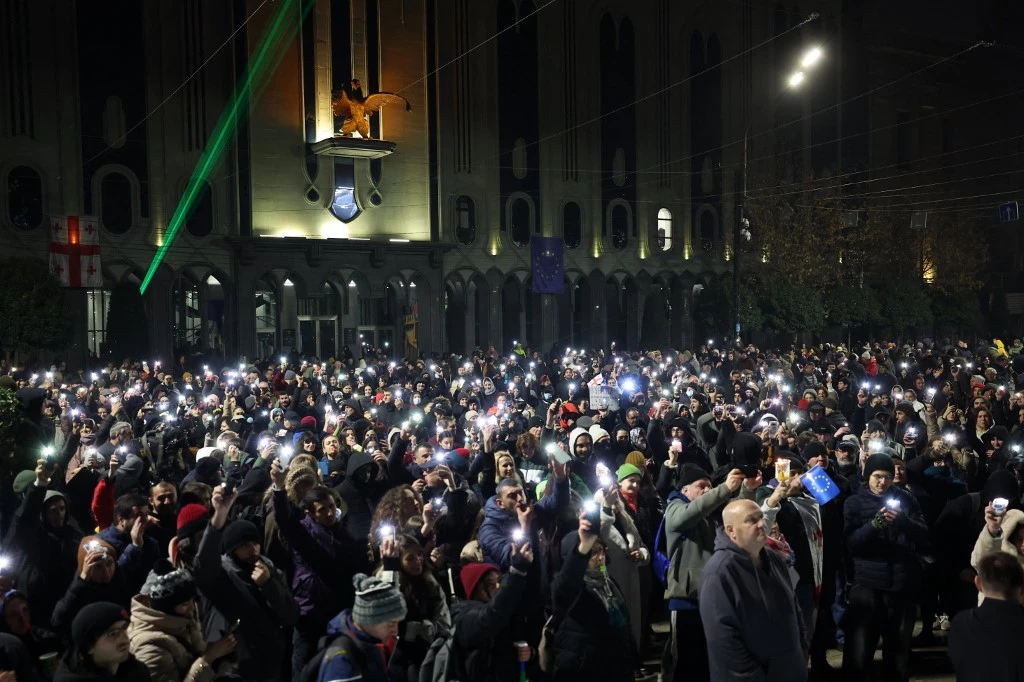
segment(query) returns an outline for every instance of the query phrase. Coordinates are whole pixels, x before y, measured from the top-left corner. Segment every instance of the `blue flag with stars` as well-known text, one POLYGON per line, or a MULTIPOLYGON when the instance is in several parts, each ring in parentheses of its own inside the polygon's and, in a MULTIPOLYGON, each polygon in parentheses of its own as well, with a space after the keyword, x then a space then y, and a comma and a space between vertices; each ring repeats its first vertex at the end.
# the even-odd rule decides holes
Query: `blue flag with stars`
POLYGON ((840 494, 840 490, 825 471, 819 466, 815 466, 807 472, 800 479, 804 487, 811 496, 822 506, 832 500, 840 494))

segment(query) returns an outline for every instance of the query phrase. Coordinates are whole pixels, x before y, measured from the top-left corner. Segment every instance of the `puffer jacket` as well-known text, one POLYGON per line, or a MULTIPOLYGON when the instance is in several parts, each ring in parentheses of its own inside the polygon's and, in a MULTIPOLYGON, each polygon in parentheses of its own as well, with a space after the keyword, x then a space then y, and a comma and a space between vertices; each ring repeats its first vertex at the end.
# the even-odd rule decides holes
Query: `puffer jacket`
MULTIPOLYGON (((478 530, 478 539, 483 555, 484 562, 494 564, 506 572, 511 565, 512 553, 512 533, 519 525, 518 516, 497 506, 496 496, 487 501, 484 510, 484 519, 478 530)), ((538 547, 537 529, 555 520, 560 509, 569 503, 569 483, 567 478, 562 481, 554 481, 554 494, 543 497, 534 504, 536 519, 531 530, 531 542, 538 547)))
POLYGON ((893 487, 881 496, 873 494, 865 483, 845 501, 844 518, 847 551, 854 564, 854 584, 883 591, 894 592, 916 587, 921 571, 918 555, 928 551, 928 530, 917 501, 908 491, 893 487), (891 525, 881 530, 874 528, 872 521, 886 502, 893 499, 900 500, 900 513, 891 525))
POLYGON ((152 682, 209 682, 217 676, 215 670, 201 658, 205 644, 198 620, 165 613, 151 607, 148 596, 139 594, 132 599, 131 610, 131 619, 128 630, 132 655, 148 668, 152 682))

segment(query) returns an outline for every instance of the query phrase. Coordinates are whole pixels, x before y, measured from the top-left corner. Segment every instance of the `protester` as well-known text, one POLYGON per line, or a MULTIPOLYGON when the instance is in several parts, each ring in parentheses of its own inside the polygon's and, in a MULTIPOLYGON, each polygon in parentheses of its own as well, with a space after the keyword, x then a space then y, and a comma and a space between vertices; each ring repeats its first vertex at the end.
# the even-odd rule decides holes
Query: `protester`
POLYGON ((1021 602, 1024 589, 1024 572, 1018 559, 1003 552, 996 551, 985 555, 978 561, 976 582, 980 594, 984 599, 980 606, 960 613, 953 620, 949 633, 949 655, 954 665, 958 682, 1010 682, 1024 679, 1024 650, 1020 647, 1019 634, 1024 631, 1024 607, 1021 602))
POLYGON ((464 356, 437 353, 402 359, 366 344, 324 359, 292 354, 238 362, 186 353, 172 363, 94 361, 81 370, 52 363, 29 370, 0 363, 0 392, 11 393, 22 420, 12 457, 1 462, 0 586, 12 660, 29 651, 37 674, 52 672, 54 652, 81 668, 84 658, 67 659, 75 617, 97 601, 135 610, 132 642, 155 678, 202 680, 213 674, 259 680, 316 679, 326 658, 346 660, 349 672, 409 681, 425 675, 488 680, 634 678, 662 644, 664 680, 727 678, 751 660, 755 676, 799 678, 788 614, 761 640, 749 640, 764 615, 749 598, 736 607, 702 597, 702 576, 712 558, 738 587, 750 587, 739 570, 762 558, 765 598, 784 595, 775 557, 781 557, 810 642, 811 678, 828 676, 826 649, 841 642, 847 679, 864 677, 873 643, 882 636, 888 676, 909 674, 908 646, 942 643, 931 631, 979 602, 975 568, 993 551, 1021 552, 1020 483, 1024 475, 1024 359, 1016 345, 952 340, 768 347, 705 344, 687 350, 600 348, 480 348, 464 356), (356 575, 376 575, 407 604, 392 645, 390 624, 354 617, 352 627, 335 616, 356 611, 356 575), (758 501, 769 543, 761 552, 759 531, 747 543, 727 506, 737 498, 758 501), (733 620, 746 657, 713 658, 711 674, 705 638, 733 620), (581 556, 579 511, 593 508, 593 546, 581 556), (168 607, 154 604, 153 585, 161 580, 181 586, 168 607), (906 640, 919 602, 926 631, 912 645, 906 640), (668 611, 671 631, 663 643, 650 626, 668 611), (359 658, 364 649, 386 652, 378 669, 359 658), (838 492, 824 496, 807 484, 825 478, 838 492), (346 659, 332 643, 352 635, 346 659))
POLYGON ((700 609, 709 653, 711 680, 745 679, 777 682, 806 680, 806 659, 809 648, 809 640, 804 617, 785 562, 773 551, 767 550, 768 532, 762 511, 754 501, 738 500, 727 504, 722 513, 723 526, 716 539, 715 552, 701 574, 699 597, 700 609))

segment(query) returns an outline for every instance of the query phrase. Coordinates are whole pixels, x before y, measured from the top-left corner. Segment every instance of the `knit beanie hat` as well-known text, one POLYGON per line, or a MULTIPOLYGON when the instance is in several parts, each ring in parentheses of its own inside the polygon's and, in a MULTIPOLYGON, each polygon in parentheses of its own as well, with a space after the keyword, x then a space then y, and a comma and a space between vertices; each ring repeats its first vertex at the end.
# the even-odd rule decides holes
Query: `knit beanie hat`
POLYGON ((710 480, 711 476, 699 466, 691 463, 684 463, 680 469, 678 485, 682 487, 703 479, 710 480))
POLYGON ((130 620, 129 614, 119 605, 109 602, 94 602, 83 607, 72 621, 71 632, 72 640, 77 650, 82 654, 88 653, 99 638, 110 628, 118 622, 130 620))
POLYGON ((895 466, 891 456, 881 453, 875 453, 866 459, 864 471, 864 479, 869 479, 873 472, 881 470, 887 472, 891 475, 895 476, 895 466))
POLYGON ((27 490, 29 486, 33 484, 36 479, 35 471, 30 469, 19 472, 15 477, 13 483, 13 489, 15 494, 20 494, 27 490))
POLYGON ((407 610, 404 598, 400 591, 392 584, 375 577, 360 573, 353 576, 352 581, 355 588, 355 599, 352 611, 353 620, 359 625, 370 626, 385 623, 392 620, 401 620, 406 616, 407 610))
POLYGON ((317 422, 315 417, 310 416, 306 416, 301 418, 300 423, 301 428, 307 428, 311 430, 317 430, 317 422))
POLYGON ((625 461, 626 463, 631 464, 639 468, 646 466, 646 459, 642 452, 634 450, 627 454, 625 461))
POLYGON ((638 467, 628 463, 625 463, 619 467, 616 473, 618 482, 620 482, 631 476, 638 476, 642 477, 643 473, 638 467))
POLYGON ((194 581, 190 573, 183 569, 175 570, 168 560, 162 559, 157 562, 149 573, 140 591, 142 595, 147 595, 153 608, 168 614, 173 614, 175 607, 195 597, 197 592, 194 581))
POLYGON ((251 542, 262 544, 263 539, 257 528, 252 522, 242 519, 238 519, 226 525, 222 535, 222 553, 229 554, 246 543, 251 542))
POLYGON ((606 430, 600 426, 595 424, 589 427, 589 432, 594 443, 596 443, 603 438, 610 438, 610 434, 606 430))
POLYGON ((467 599, 472 599, 472 595, 480 581, 486 574, 492 571, 500 573, 500 569, 495 565, 487 563, 470 563, 461 568, 460 577, 465 593, 467 599))
POLYGON ((178 512, 176 526, 176 535, 179 540, 187 538, 205 529, 210 517, 209 511, 203 505, 195 503, 191 503, 183 506, 178 512))

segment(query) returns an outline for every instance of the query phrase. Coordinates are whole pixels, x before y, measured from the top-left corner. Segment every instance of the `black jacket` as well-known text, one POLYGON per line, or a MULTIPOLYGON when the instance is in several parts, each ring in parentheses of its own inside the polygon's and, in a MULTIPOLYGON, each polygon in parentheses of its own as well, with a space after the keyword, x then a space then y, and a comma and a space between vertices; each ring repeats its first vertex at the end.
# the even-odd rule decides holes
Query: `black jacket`
MULTIPOLYGON (((601 598, 583 583, 589 557, 578 552, 578 538, 572 550, 566 554, 562 567, 554 579, 552 588, 554 616, 561 619, 556 631, 553 681, 558 682, 583 681, 628 682, 633 680, 636 663, 628 617, 628 610, 624 609, 624 621, 615 625, 601 598)), ((621 593, 612 583, 614 596, 622 605, 626 606, 621 593)))
POLYGON ((347 506, 346 528, 357 542, 365 540, 368 536, 373 515, 380 498, 386 488, 374 479, 378 470, 377 465, 366 452, 354 452, 349 460, 345 479, 338 488, 339 493, 347 506), (364 482, 360 481, 355 472, 367 466, 371 472, 371 480, 364 482))
POLYGON ((1024 649, 1020 645, 1020 636, 1024 629, 1024 607, 1014 603, 988 598, 977 608, 961 612, 953 619, 948 639, 948 653, 954 665, 957 681, 962 682, 1024 682, 1024 649))
POLYGON ((460 679, 472 680, 482 682, 515 682, 519 680, 519 668, 513 643, 518 639, 514 633, 512 625, 519 603, 526 593, 527 580, 525 575, 509 572, 502 579, 501 586, 490 602, 467 600, 455 603, 451 609, 455 644, 453 654, 459 662, 460 679))
POLYGON ((918 555, 928 550, 928 531, 916 499, 906 491, 893 487, 883 496, 875 495, 864 484, 844 503, 844 517, 847 551, 854 564, 854 584, 890 592, 916 589, 921 570, 918 555), (878 531, 871 522, 886 502, 893 499, 899 500, 901 512, 890 526, 878 531))
POLYGON ((70 633, 72 621, 79 611, 87 605, 96 602, 103 601, 115 603, 128 610, 133 593, 129 587, 120 568, 116 568, 113 578, 109 583, 99 583, 82 580, 80 576, 75 576, 66 592, 54 608, 50 621, 53 628, 57 633, 66 636, 70 633))
POLYGON ((41 514, 47 488, 30 485, 23 502, 16 513, 4 546, 16 551, 16 588, 28 595, 33 623, 48 623, 55 606, 67 589, 76 573, 78 547, 82 537, 81 531, 69 519, 61 528, 51 528, 42 523, 41 514))
POLYGON ((194 565, 195 580, 203 595, 207 597, 225 623, 224 631, 237 624, 239 673, 246 680, 277 679, 287 651, 288 630, 298 619, 299 609, 291 594, 285 577, 265 556, 260 558, 271 570, 272 578, 259 588, 251 580, 251 569, 239 566, 231 556, 221 554, 222 531, 210 524, 204 533, 194 565))

